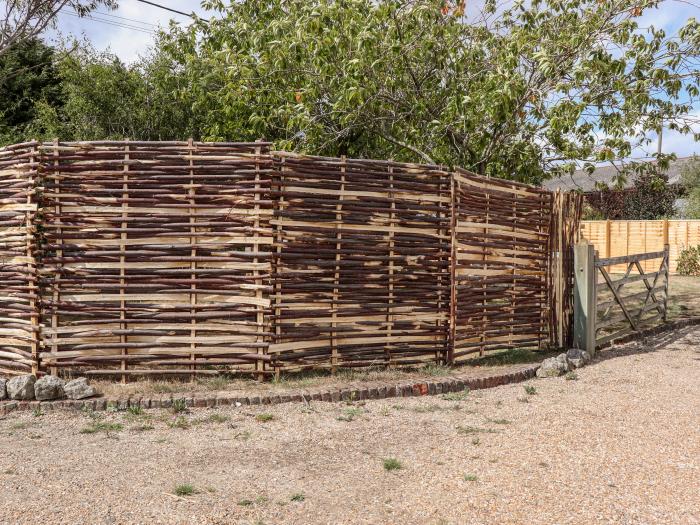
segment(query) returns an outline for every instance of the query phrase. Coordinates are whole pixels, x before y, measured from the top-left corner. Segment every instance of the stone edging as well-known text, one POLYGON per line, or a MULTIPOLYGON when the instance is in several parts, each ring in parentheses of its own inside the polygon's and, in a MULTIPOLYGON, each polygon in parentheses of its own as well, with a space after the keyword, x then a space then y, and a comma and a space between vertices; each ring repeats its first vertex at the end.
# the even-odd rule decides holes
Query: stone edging
POLYGON ((338 388, 313 391, 299 391, 276 394, 253 395, 245 396, 221 392, 210 395, 174 394, 152 398, 142 397, 112 399, 103 397, 80 400, 36 401, 0 401, 0 415, 4 415, 16 410, 31 410, 38 409, 45 411, 60 409, 89 410, 104 410, 109 406, 121 411, 138 406, 145 409, 158 408, 170 408, 175 400, 184 399, 188 407, 206 407, 256 405, 269 405, 292 402, 324 401, 328 402, 422 396, 462 391, 466 389, 473 390, 489 388, 524 381, 534 377, 540 364, 538 363, 508 373, 475 378, 454 376, 433 380, 420 380, 416 382, 380 383, 367 387, 358 387, 338 388))

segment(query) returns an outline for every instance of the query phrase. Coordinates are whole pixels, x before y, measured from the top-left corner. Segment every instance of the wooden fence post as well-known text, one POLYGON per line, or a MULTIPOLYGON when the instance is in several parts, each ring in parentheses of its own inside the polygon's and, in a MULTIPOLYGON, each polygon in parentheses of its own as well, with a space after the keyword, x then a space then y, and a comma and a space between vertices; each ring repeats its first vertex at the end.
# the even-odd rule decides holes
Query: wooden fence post
POLYGON ((595 354, 595 344, 596 332, 595 324, 596 318, 596 288, 595 255, 594 245, 588 244, 577 244, 574 248, 574 346, 586 351, 592 356, 595 354))

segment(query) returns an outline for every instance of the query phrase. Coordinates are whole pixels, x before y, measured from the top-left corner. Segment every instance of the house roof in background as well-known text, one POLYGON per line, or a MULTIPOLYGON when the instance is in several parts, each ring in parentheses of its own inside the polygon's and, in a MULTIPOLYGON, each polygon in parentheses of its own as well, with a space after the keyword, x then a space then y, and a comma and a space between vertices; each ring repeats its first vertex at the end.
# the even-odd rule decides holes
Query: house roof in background
MULTIPOLYGON (((563 191, 576 190, 586 192, 596 191, 596 183, 600 182, 610 186, 613 184, 613 180, 618 173, 618 169, 611 165, 598 166, 591 174, 583 170, 577 170, 572 174, 551 179, 543 182, 543 187, 549 190, 554 190, 559 189, 563 191)), ((667 172, 669 180, 669 184, 676 184, 680 182, 680 178, 682 167, 690 161, 693 157, 682 157, 670 162, 667 172)), ((628 188, 632 186, 636 177, 636 174, 630 174, 626 182, 624 187, 628 188)), ((657 160, 646 160, 645 162, 657 163, 657 160)))

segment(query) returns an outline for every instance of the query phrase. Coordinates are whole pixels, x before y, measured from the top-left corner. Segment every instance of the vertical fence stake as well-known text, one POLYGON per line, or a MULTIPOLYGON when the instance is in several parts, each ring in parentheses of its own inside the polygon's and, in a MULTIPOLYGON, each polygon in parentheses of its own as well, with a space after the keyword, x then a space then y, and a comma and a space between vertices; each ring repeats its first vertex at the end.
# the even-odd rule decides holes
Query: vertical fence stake
POLYGON ((456 236, 457 220, 457 206, 456 201, 457 197, 456 184, 454 173, 450 172, 450 190, 451 204, 450 231, 451 235, 450 246, 450 314, 449 329, 450 331, 448 345, 447 365, 454 365, 454 355, 456 340, 456 329, 457 315, 456 317, 457 301, 456 266, 457 252, 457 240, 456 236))
POLYGON ((589 244, 577 244, 574 248, 574 345, 579 348, 588 352, 592 357, 595 353, 596 339, 596 288, 595 255, 594 246, 589 244))
MULTIPOLYGON (((670 246, 667 242, 664 246, 664 253, 663 266, 662 266, 665 270, 664 303, 663 314, 663 321, 666 322, 667 320, 667 312, 669 292, 670 270, 670 246)), ((666 220, 666 233, 668 233, 668 223, 666 220)))

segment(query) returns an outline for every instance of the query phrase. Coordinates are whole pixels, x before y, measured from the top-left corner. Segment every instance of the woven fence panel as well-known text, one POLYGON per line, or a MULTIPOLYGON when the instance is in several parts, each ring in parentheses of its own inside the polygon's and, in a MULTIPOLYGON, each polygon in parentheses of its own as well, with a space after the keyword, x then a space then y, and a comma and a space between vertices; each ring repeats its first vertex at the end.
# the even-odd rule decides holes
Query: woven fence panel
POLYGON ((455 312, 453 361, 459 361, 477 352, 481 355, 490 350, 524 347, 538 347, 548 340, 549 330, 548 269, 550 257, 549 248, 549 232, 551 224, 552 196, 550 192, 522 184, 477 176, 463 170, 458 170, 454 175, 454 260, 455 312))
POLYGON ((90 375, 128 375, 197 373, 214 374, 218 365, 233 370, 264 374, 267 345, 271 239, 268 226, 272 208, 269 196, 271 161, 266 143, 107 142, 43 144, 43 262, 40 272, 43 335, 42 366, 55 371, 63 366, 90 375))
POLYGON ((15 374, 31 372, 36 368, 38 344, 38 326, 35 253, 36 247, 34 231, 37 208, 35 186, 38 164, 36 142, 17 145, 0 150, 0 373, 15 374))
POLYGON ((439 168, 379 161, 290 156, 280 157, 272 194, 278 203, 272 225, 275 232, 273 319, 275 331, 270 349, 271 358, 279 369, 323 368, 420 363, 446 360, 449 314, 450 174, 439 168))

